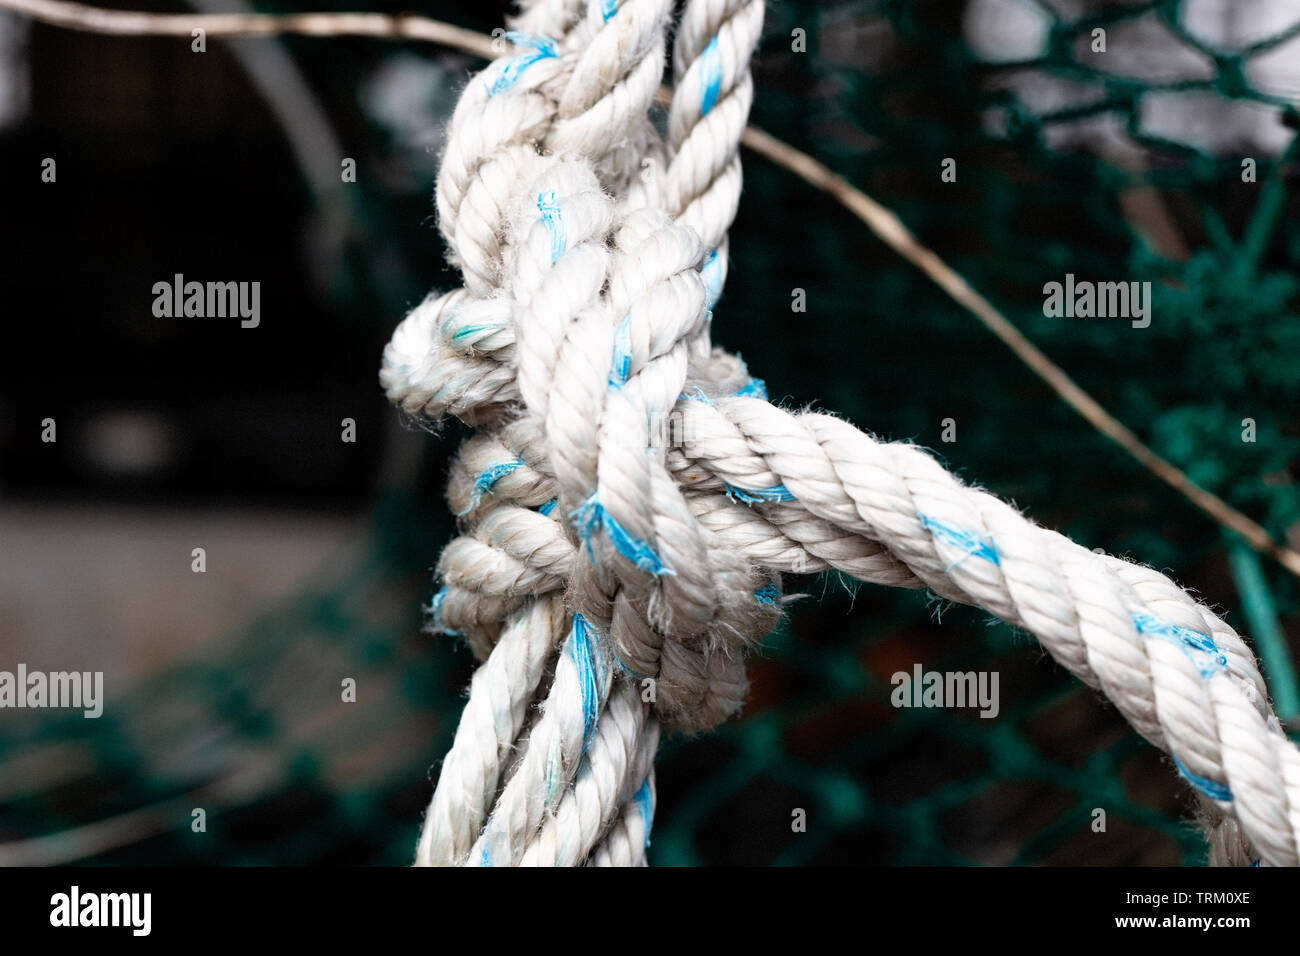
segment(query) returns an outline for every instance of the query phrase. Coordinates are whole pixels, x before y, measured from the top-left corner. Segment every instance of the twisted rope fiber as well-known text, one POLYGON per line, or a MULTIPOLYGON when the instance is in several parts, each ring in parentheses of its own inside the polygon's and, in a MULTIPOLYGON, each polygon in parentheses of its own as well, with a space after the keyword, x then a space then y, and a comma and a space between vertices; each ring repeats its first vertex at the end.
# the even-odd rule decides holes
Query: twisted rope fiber
POLYGON ((1213 863, 1296 865, 1300 839, 1300 755, 1281 730, 1250 649, 1228 625, 1158 572, 1083 549, 980 490, 964 487, 924 451, 911 445, 881 443, 831 415, 778 409, 741 361, 710 344, 711 312, 725 280, 727 237, 742 187, 738 147, 753 95, 748 63, 762 27, 759 0, 686 0, 673 45, 674 89, 662 135, 649 112, 662 67, 671 11, 666 0, 550 0, 524 4, 508 35, 515 49, 470 80, 452 119, 436 192, 440 228, 465 287, 426 299, 400 324, 385 352, 381 381, 394 404, 431 424, 450 414, 480 428, 461 448, 449 475, 448 499, 463 528, 438 560, 442 586, 431 606, 432 626, 462 637, 482 662, 425 819, 416 855, 417 865, 644 865, 654 808, 653 759, 661 727, 691 732, 709 729, 735 713, 745 695, 743 652, 771 629, 781 612, 780 573, 836 569, 864 581, 929 590, 949 600, 978 606, 1035 635, 1057 661, 1110 699, 1139 733, 1168 753, 1197 793, 1213 863))

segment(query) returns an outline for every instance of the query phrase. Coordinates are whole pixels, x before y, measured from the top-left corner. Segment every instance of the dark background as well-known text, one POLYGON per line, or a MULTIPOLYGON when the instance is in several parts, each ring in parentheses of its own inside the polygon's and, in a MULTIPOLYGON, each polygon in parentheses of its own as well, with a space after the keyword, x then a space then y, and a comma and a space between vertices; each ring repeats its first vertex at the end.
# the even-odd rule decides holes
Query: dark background
MULTIPOLYGON (((0 201, 10 239, 0 263, 5 320, 0 347, 0 668, 105 670, 109 703, 102 719, 0 712, 0 863, 408 863, 436 761, 449 744, 473 662, 466 649, 419 632, 437 553, 454 531, 440 488, 459 425, 433 437, 401 419, 378 390, 379 355, 396 322, 432 288, 452 288, 430 201, 443 126, 475 59, 438 48, 355 39, 212 40, 200 55, 183 39, 128 39, 73 33, 7 19, 0 61, 17 104, 0 113, 0 201), (152 285, 179 272, 194 280, 260 281, 262 320, 154 318, 152 285), (299 74, 302 97, 276 110, 264 78, 283 96, 299 74), (338 701, 344 676, 358 679, 357 704, 338 701), (339 182, 341 158, 357 160, 357 183, 339 182), (191 573, 191 548, 207 549, 208 572, 191 573), (207 809, 207 833, 190 832, 192 808, 207 809), (42 158, 57 160, 57 183, 40 182, 42 158), (58 442, 40 442, 42 419, 57 420, 58 442), (340 441, 341 419, 356 419, 357 443, 340 441)), ((1176 3, 1062 4, 1039 52, 998 68, 970 44, 973 3, 895 2, 771 3, 756 69, 755 123, 816 155, 886 204, 1146 442, 1291 545, 1300 547, 1300 336, 1294 112, 1276 90, 1256 89, 1232 51, 1202 50, 1203 73, 1130 72, 1188 46, 1176 3), (1042 286, 1068 272, 1103 281, 1152 281, 1153 324, 1043 317, 1042 286), (1187 114, 1148 106, 1167 90, 1260 110, 1259 123, 1181 129, 1187 114), (1097 23, 1108 29, 1115 60, 1090 58, 1085 39, 1097 23), (1258 183, 1241 183, 1241 157, 1258 159, 1258 183), (939 181, 941 160, 957 159, 957 183, 939 181), (807 52, 790 51, 793 29, 807 31, 807 52), (1245 417, 1257 421, 1257 442, 1240 440, 1245 417)), ((1185 790, 1167 761, 1022 635, 976 611, 823 576, 786 582, 806 594, 749 667, 753 689, 743 717, 706 738, 665 742, 652 863, 1174 863, 1204 860, 1185 790), (920 661, 927 669, 1000 671, 1002 717, 890 709, 889 674, 920 661), (790 833, 794 807, 808 809, 808 833, 790 833), (1092 808, 1108 810, 1107 833, 1091 832, 1092 808)), ((1273 626, 1296 648, 1296 581, 1239 550, 1215 525, 1091 430, 983 328, 826 196, 749 155, 727 290, 714 315, 715 339, 743 356, 777 401, 833 409, 876 435, 931 446, 950 467, 1080 541, 1171 572, 1248 635, 1273 626), (793 289, 807 291, 807 314, 790 313, 793 289), (945 418, 957 421, 957 442, 940 441, 945 418)), ((443 2, 417 12, 486 32, 501 22, 493 4, 443 2)), ((259 10, 350 9, 330 3, 259 10)))

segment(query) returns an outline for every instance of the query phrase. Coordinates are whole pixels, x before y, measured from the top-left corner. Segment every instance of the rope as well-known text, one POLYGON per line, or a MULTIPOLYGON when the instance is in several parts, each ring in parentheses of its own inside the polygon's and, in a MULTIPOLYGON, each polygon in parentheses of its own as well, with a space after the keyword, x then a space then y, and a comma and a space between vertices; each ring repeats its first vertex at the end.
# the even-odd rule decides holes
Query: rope
POLYGON ((549 0, 525 4, 507 36, 514 49, 469 81, 453 117, 437 186, 439 224, 465 287, 426 299, 400 324, 385 352, 381 382, 395 405, 434 424, 450 414, 478 427, 452 466, 446 495, 463 528, 438 561, 443 586, 431 605, 433 627, 461 636, 482 662, 425 819, 415 861, 421 865, 643 865, 654 808, 653 758, 661 729, 702 732, 734 715, 745 696, 743 653, 772 629, 781 612, 780 573, 836 569, 868 582, 929 590, 949 600, 978 606, 1035 635, 1056 660, 1112 701, 1137 732, 1167 753, 1197 794, 1213 863, 1296 865, 1300 851, 1300 754, 1280 729, 1251 650, 1228 625, 1158 572, 1089 551, 1031 522, 996 497, 963 485, 918 447, 879 442, 831 415, 778 409, 741 361, 710 344, 711 310, 725 282, 727 238, 741 192, 738 147, 753 96, 748 64, 763 24, 761 0, 686 0, 673 46, 674 89, 663 137, 649 114, 662 66, 671 11, 667 0, 549 0))

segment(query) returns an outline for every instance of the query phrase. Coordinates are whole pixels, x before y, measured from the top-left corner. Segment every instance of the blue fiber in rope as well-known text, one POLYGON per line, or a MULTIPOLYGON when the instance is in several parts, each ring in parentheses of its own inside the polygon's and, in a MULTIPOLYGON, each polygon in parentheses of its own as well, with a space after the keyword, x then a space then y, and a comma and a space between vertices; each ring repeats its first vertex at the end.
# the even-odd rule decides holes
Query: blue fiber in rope
POLYGON ((1175 756, 1174 761, 1180 774, 1199 791, 1213 799, 1221 801, 1233 801, 1233 794, 1228 786, 1198 775, 1192 772, 1180 761, 1175 756))
POLYGON ((542 35, 525 33, 520 31, 509 31, 505 33, 505 38, 514 45, 530 48, 542 54, 546 57, 555 57, 559 55, 555 42, 550 38, 542 35))
POLYGON ((777 605, 780 596, 780 592, 776 585, 771 582, 757 589, 754 593, 756 599, 761 603, 774 606, 777 605))
POLYGON ((504 35, 514 45, 528 48, 535 51, 513 59, 505 64, 495 81, 489 88, 489 96, 495 96, 512 88, 518 81, 523 72, 531 65, 543 59, 558 57, 558 51, 554 42, 547 37, 512 31, 504 35))
POLYGON ((642 783, 636 793, 635 798, 643 819, 645 830, 645 846, 650 846, 650 838, 653 821, 653 800, 648 777, 642 783))
POLYGON ((541 515, 549 515, 555 508, 558 502, 558 498, 554 498, 540 506, 538 510, 541 515))
POLYGON ((607 23, 611 20, 616 13, 618 8, 618 0, 603 0, 601 13, 603 21, 607 23))
POLYGON ((750 382, 748 383, 735 393, 737 397, 754 397, 767 400, 768 395, 765 381, 759 378, 751 378, 750 382))
POLYGON ((496 464, 481 473, 474 482, 470 501, 466 508, 460 512, 459 516, 465 515, 479 504, 484 493, 490 493, 495 483, 501 478, 511 473, 524 464, 520 459, 496 464))
POLYGON ((440 591, 435 594, 431 601, 430 610, 430 616, 433 627, 440 630, 444 633, 454 637, 461 637, 461 632, 444 627, 441 623, 441 608, 448 594, 448 589, 444 586, 440 591))
POLYGON ((967 555, 973 555, 988 561, 996 565, 1000 565, 1000 558, 991 541, 980 538, 966 529, 956 528, 922 514, 918 514, 919 519, 935 538, 963 549, 967 555))
POLYGON ((630 372, 631 353, 630 332, 630 315, 622 320, 615 331, 611 369, 609 377, 609 385, 613 388, 617 389, 627 382, 630 372))
POLYGON ((570 656, 577 670, 584 715, 584 753, 594 730, 600 707, 600 682, 604 666, 599 642, 582 613, 575 613, 568 643, 570 656))
POLYGON ((463 327, 453 334, 452 339, 458 340, 466 336, 490 330, 495 331, 496 327, 478 325, 463 327))
POLYGON ((611 517, 593 493, 582 506, 570 515, 575 521, 579 535, 586 545, 590 556, 594 558, 591 546, 591 536, 597 530, 603 530, 617 551, 639 568, 655 576, 676 573, 664 565, 650 546, 630 535, 617 520, 611 517))
POLYGON ((702 95, 701 116, 707 116, 716 103, 721 80, 721 63, 716 34, 706 47, 702 56, 702 64, 704 91, 702 95))
POLYGON ((564 223, 553 191, 545 194, 539 194, 537 200, 537 207, 542 215, 542 220, 550 234, 551 244, 551 256, 552 262, 556 261, 565 250, 566 238, 564 223))
POLYGON ((726 492, 729 498, 748 504, 771 502, 786 502, 795 500, 795 496, 783 484, 761 489, 745 489, 729 484, 725 484, 726 492))
POLYGON ((701 268, 701 276, 706 288, 707 308, 711 310, 719 299, 722 291, 722 283, 723 261, 715 247, 709 254, 701 268))
POLYGON ((1220 651, 1210 636, 1157 618, 1147 613, 1135 613, 1132 618, 1139 633, 1159 638, 1174 644, 1196 665, 1204 679, 1227 670, 1227 656, 1220 651))

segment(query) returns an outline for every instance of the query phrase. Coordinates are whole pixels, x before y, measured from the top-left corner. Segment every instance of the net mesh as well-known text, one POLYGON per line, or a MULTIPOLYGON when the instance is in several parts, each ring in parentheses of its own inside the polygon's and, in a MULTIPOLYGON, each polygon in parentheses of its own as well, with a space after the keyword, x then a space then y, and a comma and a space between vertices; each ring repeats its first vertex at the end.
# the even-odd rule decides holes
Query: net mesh
MULTIPOLYGON (((1300 20, 1285 3, 1235 5, 1241 18, 1210 17, 1226 3, 793 2, 771 6, 757 73, 756 123, 821 158, 886 204, 1122 420, 1191 476, 1286 539, 1300 523, 1298 389, 1300 232, 1293 193, 1300 20), (1069 274, 1094 280, 1151 282, 1151 324, 1044 316, 1043 285, 1069 274), (955 182, 940 177, 946 159, 955 160, 955 182)), ((1135 736, 1113 709, 1050 661, 1031 638, 966 607, 825 577, 790 579, 786 591, 806 593, 749 665, 752 690, 743 715, 705 738, 666 740, 658 764, 659 805, 651 863, 1202 863, 1205 848, 1186 818, 1192 802, 1166 758, 1135 736), (998 673, 1000 714, 890 706, 891 676, 919 664, 926 670, 998 673)), ((255 620, 207 658, 143 683, 97 722, 24 713, 0 726, 0 860, 212 863, 408 863, 437 757, 449 746, 473 662, 464 647, 418 634, 435 551, 453 532, 437 489, 453 435, 432 443, 419 487, 380 498, 365 546, 338 556, 294 599, 255 620), (358 702, 339 702, 338 673, 358 678, 358 702), (207 835, 191 830, 193 808, 207 810, 207 835)), ((1171 571, 1250 636, 1276 634, 1281 651, 1264 662, 1275 691, 1289 679, 1282 631, 1296 612, 1294 581, 1260 564, 1071 414, 979 326, 825 197, 751 156, 727 292, 714 314, 715 338, 743 355, 777 402, 820 405, 886 437, 929 445, 951 467, 1085 544, 1171 571), (804 292, 807 314, 790 315, 795 290, 804 292)), ((300 47, 308 64, 326 52, 300 47)), ((1295 703, 1278 695, 1284 719, 1295 703)))

